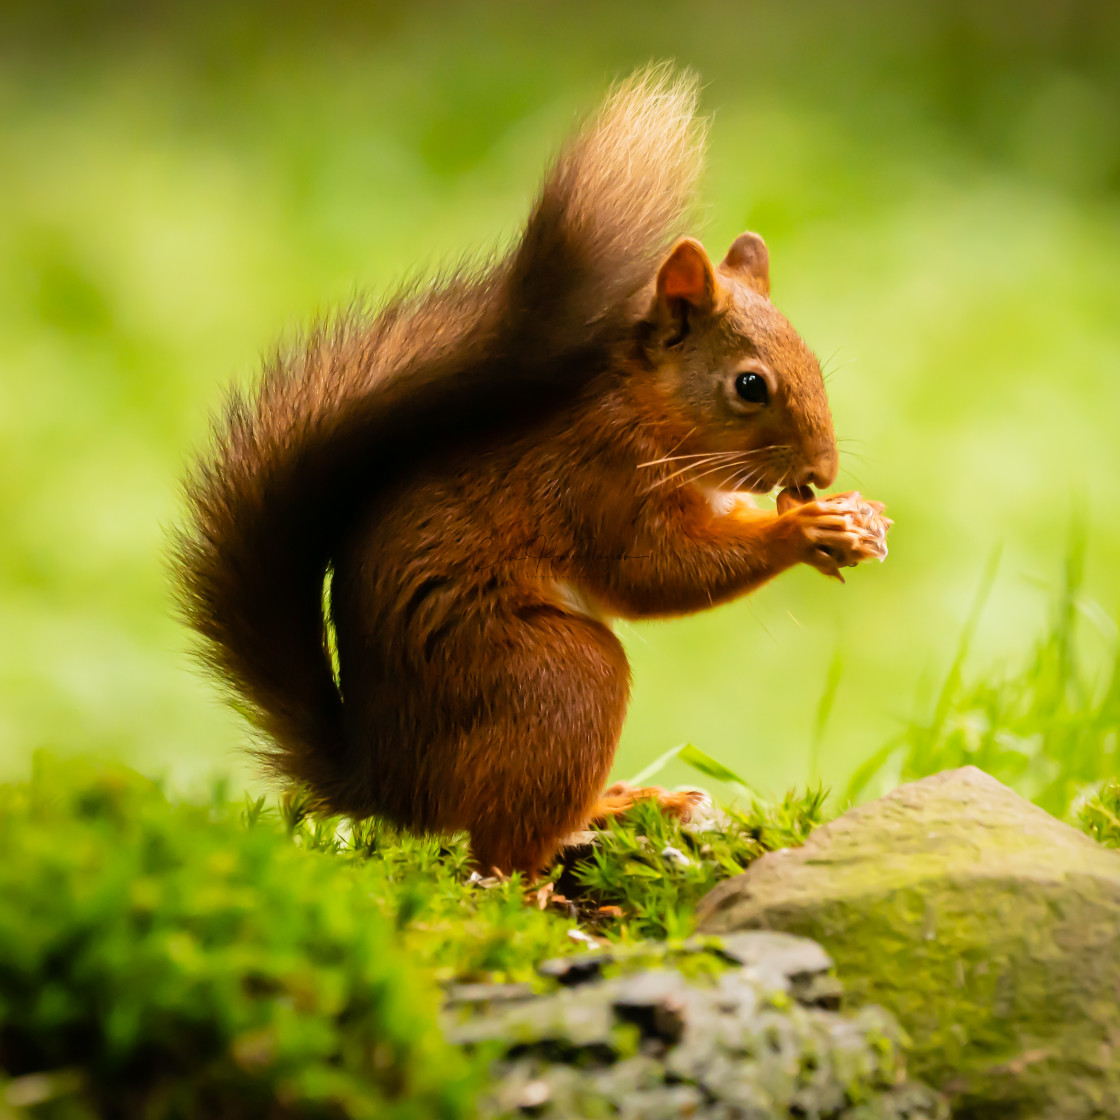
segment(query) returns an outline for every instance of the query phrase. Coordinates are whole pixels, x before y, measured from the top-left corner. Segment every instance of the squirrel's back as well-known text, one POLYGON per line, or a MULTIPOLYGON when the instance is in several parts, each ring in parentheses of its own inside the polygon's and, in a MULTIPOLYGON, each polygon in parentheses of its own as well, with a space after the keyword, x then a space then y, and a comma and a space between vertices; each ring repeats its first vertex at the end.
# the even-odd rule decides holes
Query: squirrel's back
POLYGON ((324 613, 324 581, 347 531, 380 494, 417 472, 432 452, 483 444, 555 411, 600 372, 632 326, 634 300, 652 282, 660 259, 682 225, 699 163, 701 135, 694 121, 696 83, 657 67, 618 87, 590 126, 564 149, 550 170, 519 242, 503 259, 399 295, 373 313, 354 308, 314 326, 299 344, 274 355, 253 390, 234 390, 214 425, 213 449, 199 459, 186 485, 190 519, 177 538, 177 572, 184 613, 203 640, 203 653, 238 704, 270 741, 264 752, 282 772, 311 786, 328 805, 345 806, 345 718, 331 664, 324 613))

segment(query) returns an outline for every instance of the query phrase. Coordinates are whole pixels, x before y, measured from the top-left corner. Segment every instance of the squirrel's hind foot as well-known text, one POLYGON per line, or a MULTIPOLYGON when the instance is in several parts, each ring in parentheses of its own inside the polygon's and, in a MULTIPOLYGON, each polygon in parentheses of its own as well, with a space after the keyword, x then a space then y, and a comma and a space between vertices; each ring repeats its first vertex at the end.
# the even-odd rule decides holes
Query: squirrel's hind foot
POLYGON ((604 827, 611 817, 623 815, 639 801, 654 800, 663 813, 687 823, 693 811, 707 800, 706 795, 698 790, 671 792, 657 786, 645 787, 633 787, 619 781, 606 789, 592 811, 589 826, 604 827))

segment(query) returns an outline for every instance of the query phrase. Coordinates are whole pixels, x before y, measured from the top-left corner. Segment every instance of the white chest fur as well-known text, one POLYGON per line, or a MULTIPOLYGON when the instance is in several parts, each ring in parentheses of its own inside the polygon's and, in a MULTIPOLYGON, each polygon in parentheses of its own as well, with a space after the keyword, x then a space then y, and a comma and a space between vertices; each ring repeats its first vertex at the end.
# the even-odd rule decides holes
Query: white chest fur
POLYGON ((597 600, 573 583, 566 580, 558 579, 549 581, 548 588, 549 597, 559 606, 569 613, 579 615, 610 626, 613 618, 597 600))
POLYGON ((757 504, 750 493, 746 491, 736 491, 711 488, 700 488, 701 492, 716 516, 726 516, 740 508, 758 509, 757 504))

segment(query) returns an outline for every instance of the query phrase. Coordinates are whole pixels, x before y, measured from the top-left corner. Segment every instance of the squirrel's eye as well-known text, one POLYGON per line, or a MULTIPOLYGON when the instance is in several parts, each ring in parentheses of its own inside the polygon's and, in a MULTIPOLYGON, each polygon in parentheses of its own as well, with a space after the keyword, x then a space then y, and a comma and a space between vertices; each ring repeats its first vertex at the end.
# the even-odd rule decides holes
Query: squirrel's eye
POLYGON ((756 373, 743 373, 736 378, 735 387, 740 398, 749 403, 764 405, 768 403, 769 397, 768 385, 764 377, 756 373))

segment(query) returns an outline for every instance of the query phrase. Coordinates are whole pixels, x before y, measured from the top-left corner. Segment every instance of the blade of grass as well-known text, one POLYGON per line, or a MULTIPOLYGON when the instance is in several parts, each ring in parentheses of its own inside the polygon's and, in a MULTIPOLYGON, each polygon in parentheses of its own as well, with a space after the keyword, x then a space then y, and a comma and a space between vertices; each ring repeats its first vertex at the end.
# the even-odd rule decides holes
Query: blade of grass
POLYGON ((928 730, 931 741, 941 733, 955 696, 960 686, 964 665, 971 647, 982 612, 989 598, 998 571, 1003 545, 997 545, 990 556, 974 597, 959 640, 957 650, 940 692, 928 730))
POLYGON ((855 770, 848 784, 844 797, 848 803, 854 802, 895 754, 910 744, 903 766, 903 776, 915 777, 930 772, 930 767, 924 768, 923 754, 927 755, 940 737, 960 686, 964 667, 981 615, 989 597, 999 568, 1002 546, 997 546, 990 554, 965 621, 953 660, 943 682, 929 723, 917 725, 890 741, 855 770))
POLYGON ((759 792, 737 773, 710 755, 688 742, 674 747, 664 753, 628 780, 629 785, 643 785, 659 773, 672 761, 679 760, 698 772, 706 776, 739 788, 764 804, 766 800, 759 792))
POLYGON ((824 687, 818 704, 811 743, 808 770, 810 784, 818 782, 820 777, 819 772, 820 755, 825 733, 843 673, 843 657, 839 646, 836 646, 830 663, 824 687))
POLYGON ((665 752, 633 776, 627 780, 626 784, 634 786, 640 786, 645 784, 653 777, 659 773, 684 750, 691 744, 679 744, 665 752))

